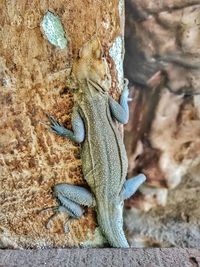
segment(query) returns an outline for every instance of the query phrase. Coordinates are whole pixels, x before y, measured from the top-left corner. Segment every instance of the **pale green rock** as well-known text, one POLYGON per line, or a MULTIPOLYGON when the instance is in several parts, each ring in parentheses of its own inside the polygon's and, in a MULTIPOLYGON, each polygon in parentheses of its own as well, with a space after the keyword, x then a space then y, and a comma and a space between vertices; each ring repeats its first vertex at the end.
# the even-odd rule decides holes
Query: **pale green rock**
POLYGON ((120 18, 122 15, 123 17, 124 7, 124 0, 119 0, 118 5, 118 9, 120 18))
POLYGON ((44 33, 49 42, 55 46, 60 48, 63 49, 67 47, 67 39, 65 36, 65 34, 64 29, 59 17, 48 11, 44 16, 44 17, 41 23, 41 26, 44 33))
POLYGON ((109 51, 109 53, 113 60, 115 64, 115 66, 117 73, 118 83, 120 88, 120 92, 123 88, 124 80, 123 64, 124 52, 124 45, 123 38, 120 36, 118 36, 115 40, 112 46, 109 51))

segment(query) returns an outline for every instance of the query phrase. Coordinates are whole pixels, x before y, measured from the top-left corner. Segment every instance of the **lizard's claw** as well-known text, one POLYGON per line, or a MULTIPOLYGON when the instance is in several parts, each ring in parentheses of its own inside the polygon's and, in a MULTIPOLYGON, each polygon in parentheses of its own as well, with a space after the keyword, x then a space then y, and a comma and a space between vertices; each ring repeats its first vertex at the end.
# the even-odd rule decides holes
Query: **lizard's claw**
POLYGON ((47 221, 45 227, 47 228, 45 229, 50 229, 51 227, 51 223, 54 218, 59 214, 57 212, 55 213, 49 217, 47 221))
POLYGON ((49 118, 50 126, 50 130, 58 135, 63 136, 65 131, 65 127, 60 123, 51 115, 47 114, 48 120, 49 118))
MULTIPOLYGON (((48 219, 46 224, 46 228, 49 229, 51 228, 51 224, 52 220, 54 220, 55 217, 57 217, 59 212, 60 212, 59 208, 57 209, 56 209, 55 213, 48 218, 50 219, 48 219)), ((70 217, 63 223, 63 227, 64 233, 68 233, 69 231, 68 223, 69 223, 71 219, 70 217)))
MULTIPOLYGON (((38 212, 38 213, 45 212, 49 210, 52 210, 54 212, 48 219, 45 225, 46 230, 47 229, 50 229, 51 227, 52 220, 54 220, 54 218, 58 216, 59 213, 65 211, 65 207, 64 210, 62 206, 54 206, 52 207, 48 207, 43 209, 38 212)), ((65 222, 64 221, 63 227, 64 233, 68 233, 69 232, 69 228, 68 226, 69 222, 70 222, 74 219, 69 216, 65 222)))
POLYGON ((56 217, 59 211, 59 206, 54 206, 52 207, 48 207, 43 209, 38 212, 39 213, 45 212, 51 210, 54 212, 48 219, 46 224, 45 225, 46 228, 49 229, 50 229, 50 225, 53 218, 56 217))
POLYGON ((133 98, 129 98, 128 96, 129 88, 128 89, 129 80, 126 78, 124 78, 124 91, 126 91, 127 97, 127 101, 130 102, 134 99, 133 98))
POLYGON ((55 212, 57 212, 59 208, 59 206, 53 206, 51 207, 43 208, 42 210, 38 211, 38 214, 44 212, 51 210, 55 212))
POLYGON ((128 87, 129 81, 127 78, 124 78, 124 87, 128 87))
POLYGON ((122 94, 125 98, 127 98, 128 101, 128 96, 129 92, 128 83, 129 83, 128 79, 124 78, 124 85, 123 89, 122 94))
POLYGON ((50 123, 52 125, 59 125, 60 127, 60 123, 51 115, 47 115, 50 123))
POLYGON ((74 221, 78 219, 74 218, 73 218, 69 216, 67 220, 65 221, 63 226, 64 228, 64 232, 67 233, 69 232, 69 227, 67 226, 73 222, 74 221))

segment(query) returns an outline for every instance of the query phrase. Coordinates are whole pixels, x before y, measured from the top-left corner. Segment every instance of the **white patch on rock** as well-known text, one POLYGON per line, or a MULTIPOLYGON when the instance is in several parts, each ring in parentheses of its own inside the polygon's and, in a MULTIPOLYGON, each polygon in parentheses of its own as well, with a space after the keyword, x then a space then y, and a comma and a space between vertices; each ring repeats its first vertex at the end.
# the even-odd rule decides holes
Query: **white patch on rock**
POLYGON ((115 40, 112 46, 109 51, 109 53, 113 60, 114 61, 117 73, 118 83, 121 91, 123 89, 124 79, 123 65, 124 51, 124 45, 123 38, 120 36, 118 36, 115 40))
POLYGON ((123 17, 124 7, 124 0, 119 0, 118 9, 120 18, 122 15, 123 17))
POLYGON ((61 22, 59 17, 48 11, 44 16, 44 17, 41 23, 41 26, 44 33, 49 42, 55 46, 61 48, 59 49, 63 49, 67 47, 67 38, 66 40, 64 29, 61 22))

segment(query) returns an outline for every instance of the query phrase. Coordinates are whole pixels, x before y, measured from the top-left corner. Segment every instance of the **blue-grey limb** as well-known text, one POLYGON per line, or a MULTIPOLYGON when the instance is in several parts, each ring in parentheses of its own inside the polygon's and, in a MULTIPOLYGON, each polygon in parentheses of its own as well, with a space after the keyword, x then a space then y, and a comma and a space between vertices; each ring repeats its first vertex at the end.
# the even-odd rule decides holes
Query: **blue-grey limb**
POLYGON ((144 174, 140 174, 136 176, 128 179, 126 181, 124 184, 124 187, 122 192, 123 196, 124 201, 125 200, 131 197, 137 190, 140 186, 141 185, 146 181, 146 176, 144 174))
POLYGON ((124 88, 120 98, 120 104, 110 97, 109 98, 109 102, 111 113, 116 120, 120 123, 122 124, 126 124, 128 122, 129 116, 128 98, 129 91, 128 88, 128 80, 126 79, 124 79, 124 88))
POLYGON ((66 137, 75 142, 79 143, 83 142, 85 134, 84 125, 83 121, 80 115, 75 108, 72 115, 72 131, 67 129, 61 124, 56 120, 55 120, 53 116, 48 116, 49 120, 51 124, 51 130, 55 133, 61 136, 66 137))

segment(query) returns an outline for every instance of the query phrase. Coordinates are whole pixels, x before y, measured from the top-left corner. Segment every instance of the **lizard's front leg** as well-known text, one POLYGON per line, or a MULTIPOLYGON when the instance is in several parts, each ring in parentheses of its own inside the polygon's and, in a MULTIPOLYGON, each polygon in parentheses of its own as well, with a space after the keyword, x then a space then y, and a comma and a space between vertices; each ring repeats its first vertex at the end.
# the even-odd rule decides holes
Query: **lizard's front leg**
MULTIPOLYGON (((74 185, 66 184, 62 183, 64 184, 58 184, 54 186, 54 193, 56 197, 60 203, 61 204, 57 207, 49 208, 56 212, 48 219, 47 226, 47 228, 49 228, 50 222, 59 212, 63 212, 67 214, 68 214, 70 219, 76 219, 80 218, 83 214, 84 210, 82 206, 86 206, 90 207, 95 206, 95 200, 92 194, 86 188, 74 185)), ((69 222, 69 218, 68 220, 64 225, 64 229, 66 233, 68 229, 68 228, 66 224, 67 223, 69 222)), ((48 207, 46 210, 49 209, 48 207)))
POLYGON ((75 108, 72 114, 72 131, 66 128, 61 124, 52 116, 48 116, 49 120, 51 124, 50 127, 53 132, 61 136, 66 137, 75 142, 79 143, 83 142, 85 135, 84 122, 76 108, 75 108))
POLYGON ((128 88, 128 80, 126 79, 124 79, 124 88, 121 95, 120 99, 120 103, 119 103, 112 98, 113 97, 109 97, 109 104, 111 112, 111 113, 115 119, 119 122, 123 124, 125 124, 128 122, 129 116, 128 98, 129 91, 128 88))

